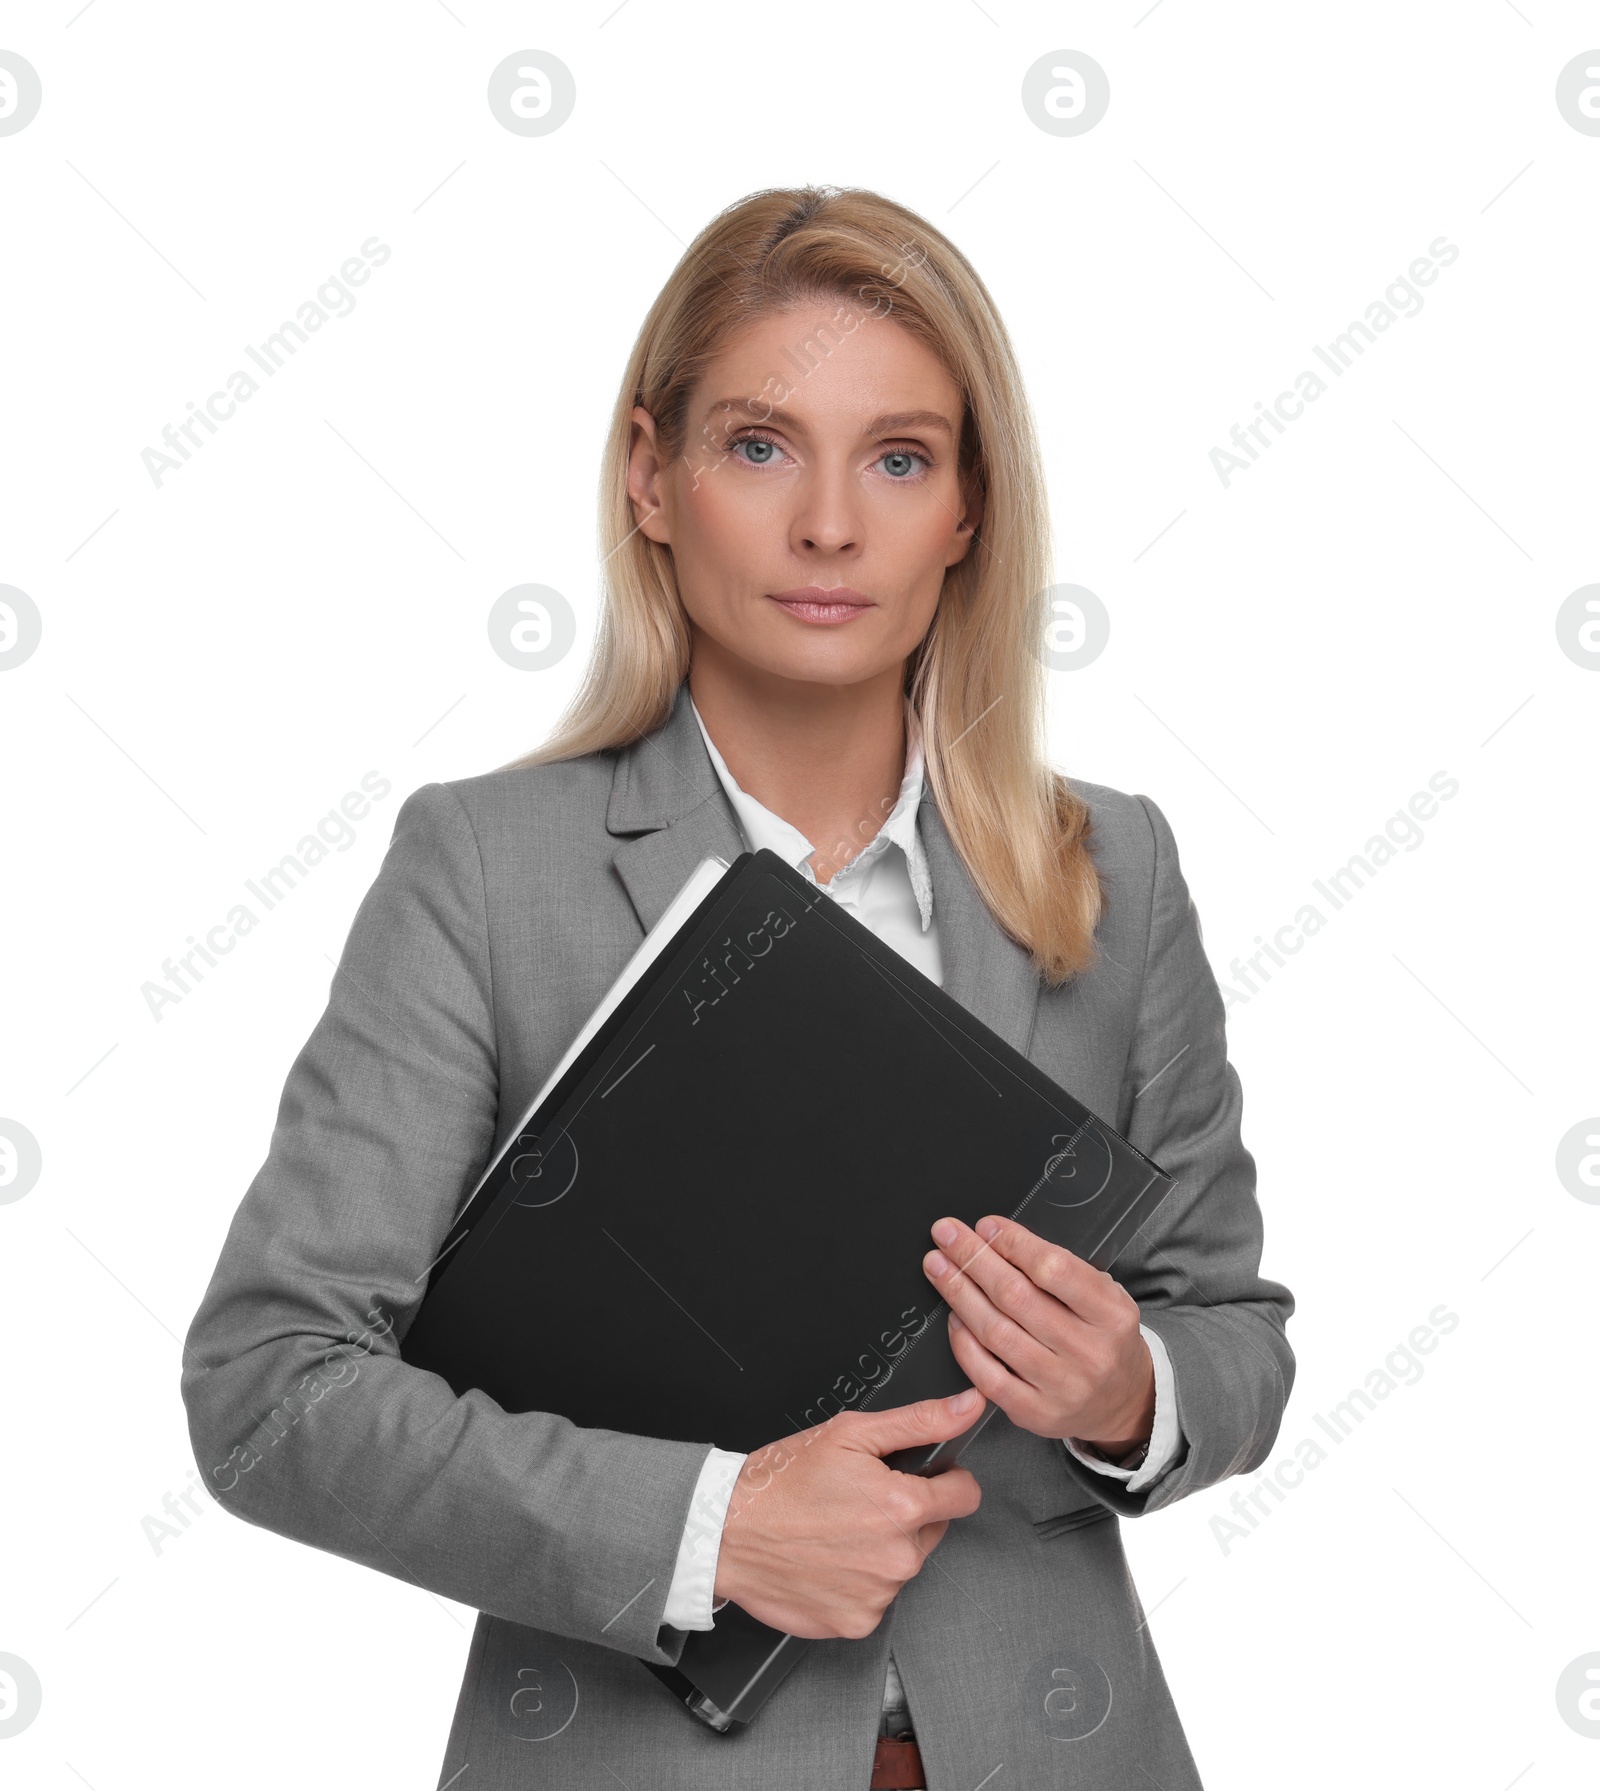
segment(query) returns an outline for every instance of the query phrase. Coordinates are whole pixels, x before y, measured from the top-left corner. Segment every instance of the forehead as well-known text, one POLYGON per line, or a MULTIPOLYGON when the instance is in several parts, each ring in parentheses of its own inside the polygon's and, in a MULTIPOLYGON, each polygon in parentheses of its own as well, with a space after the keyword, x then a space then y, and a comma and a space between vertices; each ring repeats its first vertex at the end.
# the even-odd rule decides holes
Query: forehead
POLYGON ((780 408, 789 424, 854 422, 870 434, 889 428, 958 430, 962 412, 960 389, 934 351, 888 314, 875 316, 842 296, 768 314, 751 321, 727 340, 700 376, 690 403, 695 422, 726 414, 775 420, 780 408))

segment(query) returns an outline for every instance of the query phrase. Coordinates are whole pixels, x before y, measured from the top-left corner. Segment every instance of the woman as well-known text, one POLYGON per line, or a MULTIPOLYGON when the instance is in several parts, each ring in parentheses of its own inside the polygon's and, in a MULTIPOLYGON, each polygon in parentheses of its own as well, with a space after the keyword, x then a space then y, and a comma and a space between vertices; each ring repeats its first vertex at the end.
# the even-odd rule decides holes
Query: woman
MULTIPOLYGON (((1261 1225, 1219 1000, 1166 818, 1151 800, 1059 776, 1042 759, 1041 591, 1049 580, 1045 498, 1028 409, 1002 322, 965 258, 922 219, 875 194, 812 188, 759 193, 725 211, 693 243, 644 322, 614 416, 602 487, 607 599, 587 680, 546 746, 498 772, 414 791, 350 934, 325 1013, 290 1073, 269 1156, 240 1207, 188 1340, 183 1388, 199 1465, 238 1515, 480 1609, 440 1784, 733 1788, 1020 1785, 1195 1786, 1199 1781, 1128 1574, 1116 1518, 1154 1510, 1266 1459, 1292 1382, 1288 1290, 1259 1276, 1261 1225), (892 1472, 881 1457, 971 1423, 943 1402, 842 1417, 750 1455, 575 1426, 551 1413, 510 1414, 403 1362, 397 1350, 455 1212, 573 1035, 696 862, 769 845, 1162 1165, 1179 1184, 1110 1278, 1006 1222, 937 1224, 923 1267, 950 1309, 952 1350, 974 1386, 1001 1408, 955 1469, 928 1481, 892 1472), (672 1664, 725 1600, 818 1644, 749 1726, 722 1737, 691 1720, 639 1660, 672 1664)), ((801 1233, 795 1247, 821 1264, 843 1241, 801 1233)))

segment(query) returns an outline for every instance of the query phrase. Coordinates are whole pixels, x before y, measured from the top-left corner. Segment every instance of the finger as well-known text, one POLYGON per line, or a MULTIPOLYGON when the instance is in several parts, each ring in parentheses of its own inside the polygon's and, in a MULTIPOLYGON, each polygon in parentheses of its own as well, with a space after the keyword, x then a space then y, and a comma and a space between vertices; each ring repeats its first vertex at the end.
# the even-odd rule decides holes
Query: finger
POLYGON ((1128 1297, 1115 1279, 1065 1248, 1050 1243, 1015 1220, 991 1214, 981 1219, 973 1236, 989 1244, 993 1252, 1025 1273, 1036 1286, 1047 1292, 1091 1325, 1103 1325, 1119 1315, 1128 1297))
POLYGON ((929 1496, 923 1514, 924 1522, 947 1522, 954 1518, 969 1515, 977 1509, 981 1498, 981 1490, 970 1470, 952 1466, 923 1480, 929 1496))
POLYGON ((926 1558, 942 1540, 948 1529, 949 1519, 934 1521, 922 1525, 915 1538, 916 1546, 926 1558))
POLYGON ((954 1240, 924 1258, 930 1279, 950 1305, 990 1348, 1002 1355, 1022 1372, 1026 1362, 1039 1367, 1038 1358, 1029 1354, 1029 1342, 1051 1355, 1066 1352, 1084 1341, 1079 1334, 1083 1322, 1052 1293, 1039 1287, 1027 1272, 958 1221, 941 1221, 938 1229, 954 1228, 954 1240), (952 1266, 940 1274, 941 1260, 952 1266), (1022 1335, 1012 1335, 1012 1326, 1022 1335))
MULTIPOLYGON (((1055 1343, 1041 1339, 1020 1323, 995 1307, 973 1280, 966 1279, 946 1295, 949 1302, 949 1332, 953 1350, 959 1337, 970 1339, 973 1346, 984 1350, 1008 1376, 1037 1387, 1043 1387, 1052 1377, 1052 1363, 1072 1350, 1070 1341, 1055 1343)), ((1064 1324, 1078 1324, 1062 1309, 1061 1319, 1064 1324)))
POLYGON ((972 1508, 971 1493, 976 1490, 976 1482, 970 1471, 952 1467, 931 1476, 912 1475, 890 1470, 891 1479, 896 1488, 895 1511, 889 1510, 868 1484, 858 1484, 855 1489, 887 1521, 905 1537, 921 1546, 920 1534, 931 1525, 939 1529, 940 1535, 951 1517, 962 1515, 972 1508))
POLYGON ((1018 1425, 1031 1429, 1042 1409, 1040 1388, 1025 1376, 1014 1372, 1010 1365, 991 1351, 952 1313, 949 1320, 949 1338, 953 1355, 971 1383, 1018 1425))

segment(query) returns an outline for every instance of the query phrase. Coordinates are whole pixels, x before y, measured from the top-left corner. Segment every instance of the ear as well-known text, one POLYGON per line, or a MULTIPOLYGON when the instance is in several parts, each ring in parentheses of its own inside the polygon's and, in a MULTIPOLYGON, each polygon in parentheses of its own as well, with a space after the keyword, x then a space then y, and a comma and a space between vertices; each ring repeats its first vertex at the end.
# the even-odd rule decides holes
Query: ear
POLYGON ((947 567, 955 564, 965 557, 977 529, 981 524, 984 512, 984 496, 977 468, 975 466, 962 481, 963 510, 946 561, 947 567))
POLYGON ((631 413, 633 427, 627 466, 626 486, 638 530, 648 538, 663 544, 670 544, 671 534, 665 500, 669 468, 664 464, 659 445, 655 420, 650 412, 641 406, 635 406, 631 413))

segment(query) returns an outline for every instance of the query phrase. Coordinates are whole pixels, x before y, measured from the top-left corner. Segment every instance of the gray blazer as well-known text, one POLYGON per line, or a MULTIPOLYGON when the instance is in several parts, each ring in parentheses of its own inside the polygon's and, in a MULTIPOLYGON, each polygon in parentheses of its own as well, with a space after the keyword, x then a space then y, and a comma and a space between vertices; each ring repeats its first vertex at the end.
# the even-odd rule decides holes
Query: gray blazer
POLYGON ((502 1408, 405 1363, 397 1351, 453 1217, 590 1011, 701 856, 742 850, 736 822, 696 727, 684 683, 666 724, 627 747, 552 765, 421 786, 402 803, 382 869, 358 909, 323 1013, 288 1074, 266 1160, 241 1201, 188 1336, 181 1385, 198 1466, 236 1516, 479 1610, 439 1781, 470 1791, 529 1787, 704 1791, 866 1791, 891 1643, 933 1791, 1077 1784, 1103 1791, 1175 1791, 1200 1784, 1129 1574, 1118 1524, 1263 1463, 1274 1440, 1292 1380, 1288 1289, 1259 1275, 1262 1229, 1217 988, 1167 821, 1150 799, 1079 781, 1109 897, 1097 968, 1051 992, 985 909, 926 792, 921 812, 949 993, 1175 1175, 1179 1186, 1117 1268, 1173 1362, 1184 1451, 1157 1483, 1137 1496, 997 1413, 964 1457, 983 1489, 980 1511, 957 1521, 869 1638, 820 1641, 750 1726, 721 1737, 692 1719, 638 1660, 676 1663, 686 1635, 660 1623, 692 1490, 709 1444, 637 1437, 502 1408))

